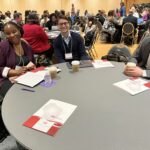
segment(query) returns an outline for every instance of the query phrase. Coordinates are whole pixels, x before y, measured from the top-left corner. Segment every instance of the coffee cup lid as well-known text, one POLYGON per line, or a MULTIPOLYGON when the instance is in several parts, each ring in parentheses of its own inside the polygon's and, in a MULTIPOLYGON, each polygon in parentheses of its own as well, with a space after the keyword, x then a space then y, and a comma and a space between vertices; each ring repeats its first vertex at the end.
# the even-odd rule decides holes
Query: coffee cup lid
POLYGON ((51 71, 57 71, 57 67, 53 66, 52 66, 48 69, 51 71))
POLYGON ((129 67, 135 67, 137 65, 133 62, 128 62, 127 65, 129 67))
POLYGON ((80 63, 80 61, 76 60, 75 60, 70 63, 73 65, 79 65, 80 63))

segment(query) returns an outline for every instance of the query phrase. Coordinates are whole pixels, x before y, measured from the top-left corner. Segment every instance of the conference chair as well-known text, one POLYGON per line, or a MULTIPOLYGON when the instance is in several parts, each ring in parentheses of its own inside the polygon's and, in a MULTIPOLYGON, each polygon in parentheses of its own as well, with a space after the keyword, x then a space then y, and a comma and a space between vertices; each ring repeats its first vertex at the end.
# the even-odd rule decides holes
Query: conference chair
POLYGON ((96 31, 95 31, 93 36, 88 46, 85 45, 85 47, 86 51, 91 58, 92 59, 96 58, 97 57, 98 57, 95 47, 96 46, 94 46, 96 41, 98 32, 96 31))
POLYGON ((128 22, 124 24, 122 28, 122 29, 121 43, 123 43, 129 45, 133 45, 135 42, 135 36, 136 38, 135 33, 135 29, 132 23, 128 22))
POLYGON ((97 21, 96 24, 96 31, 98 32, 97 37, 98 40, 101 36, 102 29, 102 25, 101 22, 97 21))
POLYGON ((77 25, 73 25, 71 28, 71 30, 80 31, 80 27, 77 25))

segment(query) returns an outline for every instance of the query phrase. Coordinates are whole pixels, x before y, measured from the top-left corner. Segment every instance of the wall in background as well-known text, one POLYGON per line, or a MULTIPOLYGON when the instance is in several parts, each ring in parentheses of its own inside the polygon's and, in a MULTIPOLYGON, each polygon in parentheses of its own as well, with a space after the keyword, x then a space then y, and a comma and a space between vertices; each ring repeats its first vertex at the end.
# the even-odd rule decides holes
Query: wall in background
POLYGON ((43 10, 49 10, 49 12, 52 12, 57 9, 58 10, 63 9, 67 11, 70 11, 71 9, 71 4, 74 3, 76 11, 78 9, 80 9, 82 15, 86 8, 89 12, 94 14, 97 13, 97 10, 100 9, 107 11, 111 9, 119 8, 120 6, 120 0, 0 0, 0 10, 4 12, 5 12, 8 10, 10 10, 12 13, 15 9, 23 14, 24 14, 24 11, 27 10, 31 9, 32 10, 37 10, 38 12, 38 13, 42 14, 43 10))

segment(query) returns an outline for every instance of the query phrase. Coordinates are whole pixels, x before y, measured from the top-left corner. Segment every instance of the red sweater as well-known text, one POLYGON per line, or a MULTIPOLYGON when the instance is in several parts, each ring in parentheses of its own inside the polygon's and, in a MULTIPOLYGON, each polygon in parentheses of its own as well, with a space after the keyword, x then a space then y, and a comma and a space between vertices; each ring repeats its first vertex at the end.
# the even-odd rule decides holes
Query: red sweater
POLYGON ((49 43, 48 42, 48 37, 41 26, 36 24, 26 24, 24 25, 23 26, 24 33, 23 37, 31 46, 33 50, 34 53, 40 53, 46 51, 51 47, 49 43))

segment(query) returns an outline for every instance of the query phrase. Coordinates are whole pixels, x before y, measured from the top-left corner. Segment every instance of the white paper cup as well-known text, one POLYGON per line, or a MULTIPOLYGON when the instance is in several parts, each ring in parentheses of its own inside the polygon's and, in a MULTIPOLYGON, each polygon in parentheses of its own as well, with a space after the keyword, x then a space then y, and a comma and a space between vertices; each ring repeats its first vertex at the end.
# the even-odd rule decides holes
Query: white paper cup
POLYGON ((49 68, 49 72, 52 79, 56 78, 57 74, 57 68, 58 67, 52 66, 49 68))
POLYGON ((73 73, 74 72, 78 72, 79 71, 79 67, 80 61, 75 60, 71 62, 72 66, 73 73))
POLYGON ((127 65, 127 67, 131 67, 132 68, 136 67, 136 64, 133 62, 128 62, 127 65))

